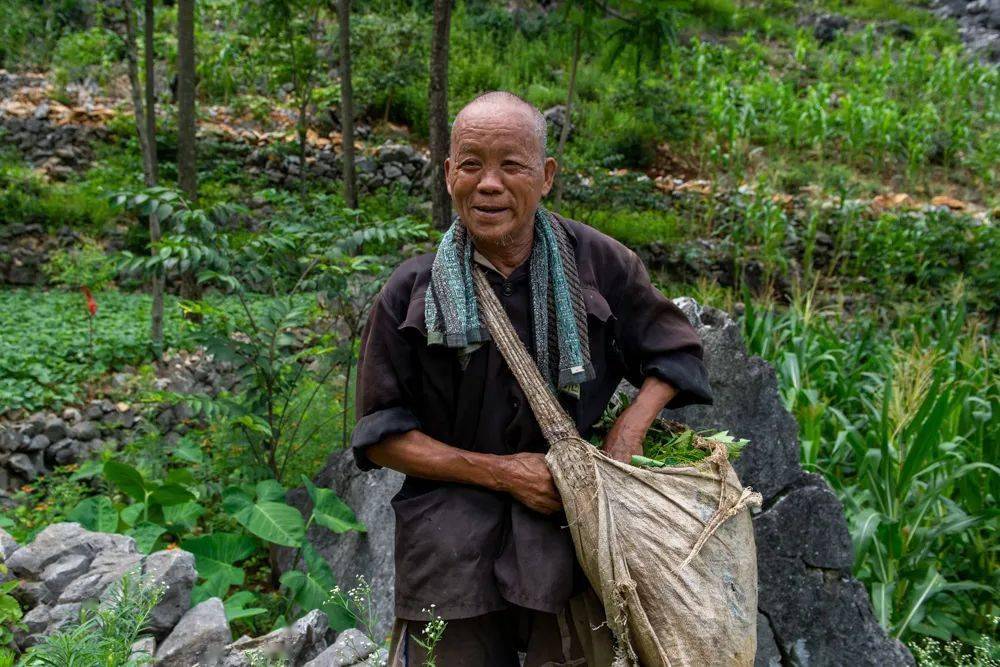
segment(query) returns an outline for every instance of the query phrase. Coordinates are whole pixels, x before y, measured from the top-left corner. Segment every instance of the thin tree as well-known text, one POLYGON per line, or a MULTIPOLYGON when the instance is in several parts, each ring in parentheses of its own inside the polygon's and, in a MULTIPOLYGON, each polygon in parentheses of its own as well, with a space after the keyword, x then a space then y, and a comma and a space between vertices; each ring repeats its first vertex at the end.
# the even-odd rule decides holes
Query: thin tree
POLYGON ((429 128, 432 189, 432 217, 434 225, 440 229, 446 229, 450 225, 451 211, 451 204, 444 177, 444 162, 448 154, 449 138, 447 93, 451 8, 451 0, 434 0, 433 11, 433 27, 430 62, 429 105, 429 128))
POLYGON ((573 48, 564 114, 555 156, 559 167, 560 173, 556 181, 554 198, 556 206, 561 204, 564 181, 561 174, 563 166, 563 157, 571 123, 578 67, 582 52, 582 47, 584 40, 590 37, 595 17, 601 12, 605 11, 605 5, 594 0, 580 0, 576 2, 571 2, 564 5, 564 17, 573 27, 573 48))
POLYGON ((350 35, 350 0, 337 0, 337 9, 339 21, 339 41, 341 100, 341 117, 344 196, 347 207, 357 209, 357 196, 355 179, 354 152, 354 129, 353 96, 351 72, 350 35))
MULTIPOLYGON (((177 156, 178 185, 190 203, 197 201, 198 189, 196 150, 196 64, 194 25, 194 0, 178 0, 177 5, 177 123, 178 127, 177 156)), ((180 291, 183 298, 191 300, 200 298, 202 291, 193 272, 188 270, 182 272, 180 279, 180 291)), ((200 321, 200 314, 190 313, 187 317, 192 321, 200 321)))
POLYGON ((178 184, 187 199, 193 203, 197 198, 197 184, 195 131, 196 126, 195 107, 195 88, 196 82, 195 63, 194 14, 194 0, 177 0, 177 57, 178 153, 177 158, 178 184))
MULTIPOLYGON (((156 185, 158 168, 156 150, 155 93, 153 34, 153 0, 145 0, 144 25, 145 91, 145 104, 142 97, 138 72, 136 34, 136 18, 132 0, 123 0, 126 26, 126 55, 136 128, 142 161, 145 185, 150 188, 156 185)), ((163 348, 163 298, 164 282, 162 276, 156 275, 152 278, 151 291, 152 302, 151 311, 151 345, 155 358, 161 358, 163 348)), ((150 252, 155 254, 161 235, 159 220, 154 212, 149 215, 150 252)))

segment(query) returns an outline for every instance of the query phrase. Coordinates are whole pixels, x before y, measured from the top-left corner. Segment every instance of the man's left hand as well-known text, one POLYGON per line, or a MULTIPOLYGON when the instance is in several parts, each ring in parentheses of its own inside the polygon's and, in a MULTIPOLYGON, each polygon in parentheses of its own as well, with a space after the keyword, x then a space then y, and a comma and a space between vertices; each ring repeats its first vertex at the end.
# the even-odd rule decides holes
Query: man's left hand
POLYGON ((633 401, 620 415, 605 438, 603 450, 610 457, 625 463, 629 463, 633 455, 641 455, 643 451, 643 442, 648 429, 660 412, 676 394, 677 390, 670 384, 653 376, 648 376, 633 401))

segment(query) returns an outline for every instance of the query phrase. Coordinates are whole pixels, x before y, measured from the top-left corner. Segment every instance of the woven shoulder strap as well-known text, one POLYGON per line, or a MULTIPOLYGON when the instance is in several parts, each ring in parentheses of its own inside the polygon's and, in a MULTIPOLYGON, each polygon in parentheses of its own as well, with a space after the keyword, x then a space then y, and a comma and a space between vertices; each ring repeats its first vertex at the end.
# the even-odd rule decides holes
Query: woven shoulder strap
POLYGON ((556 399, 543 379, 535 362, 516 333, 510 320, 489 284, 485 274, 478 266, 473 266, 473 279, 483 318, 492 338, 525 394, 546 440, 550 445, 570 437, 579 437, 575 424, 556 399))

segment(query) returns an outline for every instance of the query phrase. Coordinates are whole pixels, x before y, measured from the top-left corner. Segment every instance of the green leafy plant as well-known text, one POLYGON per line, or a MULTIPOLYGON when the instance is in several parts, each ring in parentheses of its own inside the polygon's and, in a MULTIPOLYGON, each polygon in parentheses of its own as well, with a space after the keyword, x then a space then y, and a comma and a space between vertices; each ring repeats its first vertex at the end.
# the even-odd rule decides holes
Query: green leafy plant
POLYGON ((114 585, 107 599, 97 609, 83 608, 79 621, 68 625, 49 635, 25 653, 19 664, 28 667, 130 667, 152 663, 152 656, 132 656, 132 646, 147 629, 150 614, 164 593, 162 587, 152 587, 144 583, 138 573, 130 572, 114 585))
POLYGON ((281 584, 288 592, 287 612, 297 605, 301 610, 322 609, 329 617, 331 626, 340 629, 353 626, 354 620, 347 610, 333 603, 329 597, 329 591, 336 585, 330 566, 309 542, 306 536, 309 527, 315 523, 335 533, 367 529, 356 518, 353 512, 332 490, 315 486, 308 478, 302 477, 303 481, 313 505, 309 518, 305 521, 298 510, 284 502, 285 489, 274 480, 266 480, 254 486, 230 487, 223 492, 223 503, 227 512, 251 534, 272 545, 291 547, 295 549, 292 567, 281 576, 281 584), (303 560, 305 565, 305 570, 296 569, 303 560))

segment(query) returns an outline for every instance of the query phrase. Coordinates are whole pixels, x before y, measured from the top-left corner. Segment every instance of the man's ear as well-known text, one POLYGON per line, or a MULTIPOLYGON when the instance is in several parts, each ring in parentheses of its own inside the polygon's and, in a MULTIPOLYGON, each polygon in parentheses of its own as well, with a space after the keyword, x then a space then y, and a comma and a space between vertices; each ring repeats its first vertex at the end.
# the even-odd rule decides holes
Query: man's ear
POLYGON ((451 175, 451 163, 450 157, 445 159, 444 166, 444 176, 448 193, 450 195, 452 194, 451 175))
POLYGON ((547 195, 550 191, 553 185, 555 175, 558 169, 558 164, 555 159, 551 157, 546 157, 544 164, 544 183, 542 191, 543 196, 547 195))

